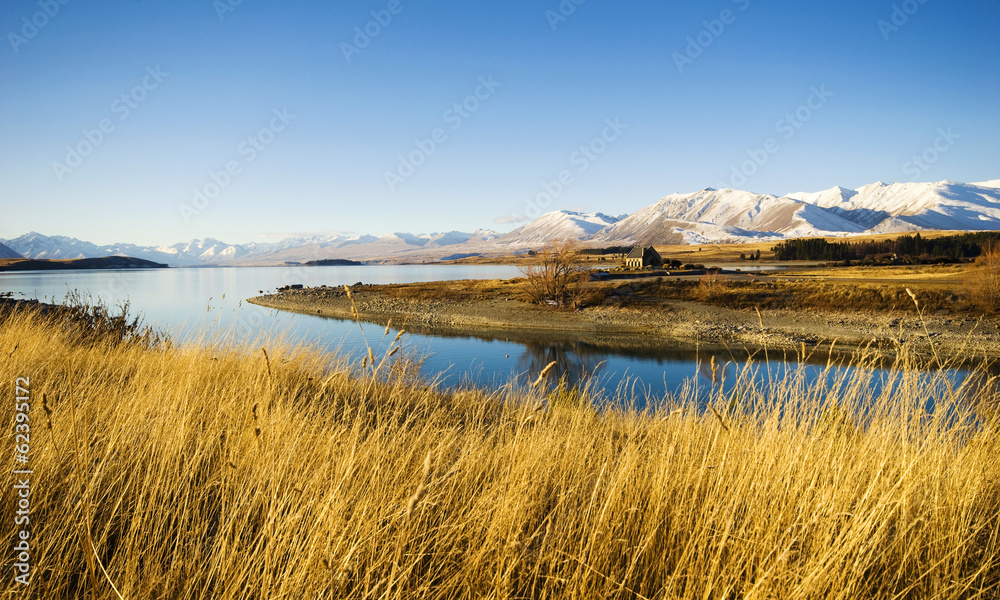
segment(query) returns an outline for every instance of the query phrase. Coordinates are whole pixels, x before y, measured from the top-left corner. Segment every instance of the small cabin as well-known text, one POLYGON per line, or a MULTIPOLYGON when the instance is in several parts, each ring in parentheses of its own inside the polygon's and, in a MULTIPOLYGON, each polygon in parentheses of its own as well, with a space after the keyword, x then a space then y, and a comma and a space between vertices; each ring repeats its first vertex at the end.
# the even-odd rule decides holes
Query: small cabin
POLYGON ((662 259, 658 252, 651 246, 647 247, 636 246, 625 256, 625 267, 628 269, 640 269, 648 266, 661 267, 663 263, 662 259))

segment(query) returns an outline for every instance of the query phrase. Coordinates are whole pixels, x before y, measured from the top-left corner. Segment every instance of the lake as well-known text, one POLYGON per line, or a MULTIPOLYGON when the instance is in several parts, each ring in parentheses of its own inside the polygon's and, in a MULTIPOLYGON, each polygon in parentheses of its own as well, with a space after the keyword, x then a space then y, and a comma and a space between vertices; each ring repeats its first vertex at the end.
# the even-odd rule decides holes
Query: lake
MULTIPOLYGON (((363 329, 354 322, 309 315, 284 312, 248 304, 245 299, 290 284, 341 286, 357 283, 402 283, 443 280, 510 278, 518 275, 517 267, 488 265, 368 265, 360 266, 302 267, 182 268, 143 270, 93 270, 16 272, 0 273, 0 292, 13 292, 14 297, 60 302, 73 290, 98 298, 113 307, 128 301, 131 313, 142 313, 145 323, 168 333, 175 340, 192 342, 217 336, 250 342, 259 336, 282 336, 291 342, 303 342, 359 360, 366 354, 365 337, 374 345, 377 355, 387 347, 396 332, 384 337, 385 325, 364 324, 363 329)), ((573 338, 557 338, 521 342, 510 340, 406 334, 403 347, 409 357, 422 358, 425 375, 449 386, 469 384, 489 387, 500 386, 513 380, 530 383, 549 362, 557 360, 556 376, 565 376, 570 383, 588 382, 609 392, 625 388, 641 402, 677 390, 684 384, 710 387, 714 379, 723 385, 736 380, 735 374, 745 361, 746 353, 716 353, 714 375, 711 355, 688 348, 659 347, 636 349, 602 348, 573 338)), ((794 366, 772 352, 768 362, 759 354, 761 376, 781 377, 794 366)), ((817 364, 805 366, 807 377, 820 377, 827 365, 821 357, 817 364)), ((873 385, 878 386, 880 371, 873 371, 873 385)), ((825 376, 836 376, 836 369, 825 376)))

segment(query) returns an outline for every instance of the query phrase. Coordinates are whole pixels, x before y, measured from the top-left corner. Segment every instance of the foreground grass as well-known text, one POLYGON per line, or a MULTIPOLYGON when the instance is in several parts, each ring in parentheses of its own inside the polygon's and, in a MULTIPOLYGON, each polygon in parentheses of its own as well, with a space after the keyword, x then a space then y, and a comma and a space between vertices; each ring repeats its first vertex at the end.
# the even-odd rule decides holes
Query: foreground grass
POLYGON ((1000 590, 1000 442, 993 395, 967 385, 951 391, 942 379, 898 365, 879 396, 861 379, 809 385, 801 375, 767 386, 741 380, 732 393, 712 392, 712 410, 702 410, 690 389, 656 409, 598 411, 579 401, 543 402, 542 390, 443 393, 419 381, 397 355, 373 375, 310 350, 270 344, 266 355, 257 347, 186 347, 81 337, 39 316, 22 313, 0 322, 0 352, 8 400, 3 403, 4 443, 13 448, 15 377, 31 377, 31 562, 35 571, 27 589, 13 581, 14 476, 5 468, 2 477, 3 590, 21 598, 517 598, 995 598, 1000 590), (923 409, 930 400, 939 403, 932 415, 923 409))

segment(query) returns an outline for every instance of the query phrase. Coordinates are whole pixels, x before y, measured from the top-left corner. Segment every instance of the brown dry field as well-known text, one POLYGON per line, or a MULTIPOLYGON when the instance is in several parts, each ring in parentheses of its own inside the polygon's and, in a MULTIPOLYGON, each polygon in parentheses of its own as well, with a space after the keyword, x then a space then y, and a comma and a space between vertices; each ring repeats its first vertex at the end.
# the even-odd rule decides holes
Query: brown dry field
MULTIPOLYGON (((761 263, 776 264, 769 260, 771 249, 778 241, 771 240, 751 243, 716 244, 694 245, 653 245, 663 258, 680 260, 685 263, 740 262, 739 257, 741 253, 750 254, 759 250, 761 254, 761 263)), ((506 255, 504 256, 486 256, 472 257, 451 261, 444 261, 449 264, 528 264, 529 258, 524 255, 506 255)), ((823 238, 830 242, 843 241, 855 242, 889 240, 897 238, 905 233, 890 233, 847 236, 828 236, 823 238)), ((960 235, 969 232, 961 231, 919 231, 922 238, 929 239, 952 235, 960 235)), ((583 262, 588 264, 601 262, 597 256, 586 257, 583 262)), ((616 262, 609 255, 607 263, 616 262)))

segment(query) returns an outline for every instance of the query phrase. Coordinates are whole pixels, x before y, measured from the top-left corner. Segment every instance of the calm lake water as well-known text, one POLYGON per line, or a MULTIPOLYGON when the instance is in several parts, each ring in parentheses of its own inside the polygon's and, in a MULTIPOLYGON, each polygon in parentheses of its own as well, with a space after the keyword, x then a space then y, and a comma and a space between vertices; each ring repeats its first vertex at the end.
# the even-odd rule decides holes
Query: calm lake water
MULTIPOLYGON (((248 304, 244 299, 290 284, 341 286, 357 283, 401 283, 442 280, 508 278, 518 275, 515 267, 472 265, 406 265, 396 266, 189 268, 142 270, 91 270, 0 273, 0 292, 13 292, 14 297, 61 302, 70 291, 80 291, 113 306, 128 301, 132 313, 142 313, 146 323, 166 332, 178 341, 194 341, 218 335, 250 341, 261 335, 281 336, 290 341, 307 343, 360 360, 367 352, 361 329, 355 322, 283 312, 248 304)), ((625 388, 640 401, 658 398, 686 384, 709 388, 712 382, 711 355, 682 348, 622 349, 599 347, 568 338, 526 342, 508 340, 406 334, 403 347, 411 357, 423 357, 424 374, 447 385, 473 384, 487 387, 503 385, 513 380, 530 383, 550 361, 558 361, 557 374, 573 382, 591 382, 610 392, 625 388)), ((746 356, 727 353, 715 355, 716 379, 732 383, 746 356)), ((396 332, 383 336, 386 327, 366 324, 363 331, 377 352, 384 351, 396 332)), ((772 352, 770 362, 763 362, 759 377, 781 377, 793 367, 772 352)), ((805 365, 807 377, 820 377, 826 364, 805 365)), ((873 386, 879 386, 880 371, 872 371, 873 386)))

